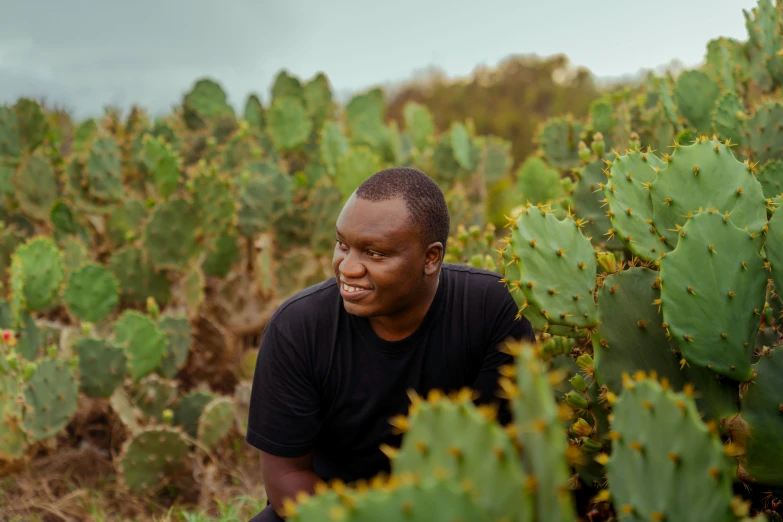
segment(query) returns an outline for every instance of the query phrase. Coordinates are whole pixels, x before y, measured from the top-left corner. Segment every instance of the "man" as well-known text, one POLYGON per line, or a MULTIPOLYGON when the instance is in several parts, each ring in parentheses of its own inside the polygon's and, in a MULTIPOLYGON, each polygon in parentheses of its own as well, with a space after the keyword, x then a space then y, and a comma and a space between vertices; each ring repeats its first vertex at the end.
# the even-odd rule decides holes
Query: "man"
POLYGON ((316 482, 339 479, 347 483, 390 472, 389 461, 379 447, 385 443, 399 448, 401 436, 393 434, 389 419, 408 412, 408 389, 425 396, 433 388, 447 393, 469 385, 480 394, 475 403, 502 402, 497 396, 498 367, 514 361, 497 347, 507 337, 535 339, 530 322, 517 318, 518 308, 497 273, 442 262, 451 222, 443 193, 432 179, 416 169, 399 167, 380 171, 363 182, 346 203, 337 220, 333 261, 334 277, 291 296, 276 312, 263 332, 252 389, 247 441, 261 451, 262 473, 270 505, 250 522, 279 521, 284 498, 295 498, 297 491, 313 492, 316 482))

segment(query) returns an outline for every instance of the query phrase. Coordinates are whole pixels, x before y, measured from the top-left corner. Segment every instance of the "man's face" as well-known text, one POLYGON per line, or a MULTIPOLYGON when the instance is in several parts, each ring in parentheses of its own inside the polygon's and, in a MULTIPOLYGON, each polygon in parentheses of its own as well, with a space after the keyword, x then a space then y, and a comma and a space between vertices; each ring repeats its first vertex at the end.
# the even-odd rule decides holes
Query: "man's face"
POLYGON ((404 312, 417 305, 425 294, 427 275, 437 275, 440 261, 440 246, 427 247, 422 244, 419 228, 411 221, 403 198, 374 202, 362 199, 352 195, 336 221, 336 243, 333 258, 333 267, 343 299, 345 308, 349 313, 366 317, 393 316, 404 312))

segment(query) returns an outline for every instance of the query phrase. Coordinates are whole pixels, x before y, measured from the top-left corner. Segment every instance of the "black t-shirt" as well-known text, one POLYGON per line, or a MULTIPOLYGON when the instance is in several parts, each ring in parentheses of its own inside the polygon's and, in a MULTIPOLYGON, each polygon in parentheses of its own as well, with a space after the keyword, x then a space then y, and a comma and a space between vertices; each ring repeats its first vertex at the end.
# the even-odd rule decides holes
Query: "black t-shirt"
POLYGON ((468 386, 480 392, 477 404, 493 401, 506 406, 497 396, 498 367, 514 362, 511 356, 498 350, 496 345, 508 337, 535 339, 528 319, 516 319, 518 309, 498 274, 466 266, 443 263, 436 297, 422 323, 413 334, 402 340, 389 342, 376 336, 367 319, 346 313, 335 278, 306 289, 291 297, 278 308, 263 332, 251 394, 247 442, 257 448, 274 455, 286 457, 302 456, 314 448, 314 470, 323 481, 335 478, 348 482, 389 472, 389 461, 379 448, 384 443, 398 448, 402 437, 394 434, 389 419, 398 414, 407 414, 410 401, 406 390, 413 389, 424 397, 433 388, 447 393, 468 386))

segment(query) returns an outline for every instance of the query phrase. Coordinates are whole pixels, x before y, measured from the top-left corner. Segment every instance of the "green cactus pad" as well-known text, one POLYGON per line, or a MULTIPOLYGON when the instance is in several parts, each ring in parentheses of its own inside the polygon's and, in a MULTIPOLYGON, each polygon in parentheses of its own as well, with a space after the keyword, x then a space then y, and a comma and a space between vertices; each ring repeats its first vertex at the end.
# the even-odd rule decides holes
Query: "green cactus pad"
POLYGON ((659 273, 643 267, 633 267, 606 277, 598 295, 599 313, 599 328, 592 338, 594 352, 596 380, 618 394, 622 388, 622 374, 641 371, 665 378, 674 391, 682 391, 687 383, 693 385, 697 392, 696 402, 705 419, 720 421, 737 413, 737 395, 736 386, 726 379, 716 379, 716 375, 709 369, 691 365, 681 366, 680 358, 675 355, 678 346, 667 338, 659 305, 660 291, 657 279, 659 273))
POLYGON ((522 446, 522 458, 525 470, 535 483, 535 520, 574 522, 576 514, 569 488, 570 470, 567 459, 568 447, 567 438, 563 432, 560 411, 554 399, 554 392, 549 380, 558 377, 556 373, 548 374, 535 347, 527 344, 508 347, 515 356, 515 383, 502 376, 499 382, 506 395, 511 398, 516 438, 522 446))
POLYGON ((212 237, 220 234, 233 226, 236 218, 236 208, 230 180, 226 177, 220 175, 216 172, 206 172, 202 171, 192 180, 194 207, 198 210, 200 227, 204 235, 212 237))
POLYGON ((324 121, 332 115, 333 97, 328 77, 322 72, 317 72, 309 81, 303 85, 302 93, 308 115, 312 118, 315 127, 320 128, 324 121))
POLYGON ((234 426, 234 411, 233 402, 230 397, 217 397, 205 405, 198 421, 197 438, 206 448, 212 449, 222 440, 227 436, 234 426))
POLYGON ((36 361, 33 375, 23 386, 23 390, 26 410, 23 423, 23 428, 30 442, 37 442, 52 437, 65 427, 76 412, 79 393, 79 384, 76 378, 71 362, 65 359, 48 358, 36 361))
POLYGON ((247 97, 244 109, 243 116, 253 131, 259 131, 264 129, 265 125, 265 110, 258 96, 254 94, 252 94, 247 97))
POLYGON ((720 439, 709 431, 702 421, 691 397, 664 389, 657 381, 644 379, 635 382, 628 378, 624 389, 614 402, 612 429, 616 435, 609 460, 606 465, 610 492, 615 508, 628 516, 624 520, 644 521, 663 520, 681 520, 710 522, 735 520, 731 511, 732 478, 720 439))
POLYGON ((453 122, 449 130, 449 137, 455 160, 459 166, 467 171, 472 171, 476 168, 476 164, 478 159, 477 151, 470 137, 468 130, 465 125, 459 122, 453 122))
POLYGON ((62 199, 55 201, 50 210, 49 215, 49 219, 54 229, 54 238, 59 242, 65 241, 68 238, 74 236, 88 243, 90 239, 89 232, 77 219, 71 206, 62 199))
POLYGON ((325 517, 344 522, 396 522, 402 520, 413 522, 453 522, 457 521, 486 522, 506 519, 493 517, 479 506, 476 500, 476 495, 469 485, 433 477, 419 479, 407 477, 393 477, 387 481, 374 480, 360 491, 346 489, 340 484, 331 489, 317 489, 315 495, 300 497, 300 503, 287 502, 285 506, 286 519, 292 522, 308 522, 323 521, 325 517))
POLYGON ((174 423, 184 429, 188 435, 194 438, 198 438, 198 432, 199 420, 206 405, 217 397, 213 394, 205 391, 198 390, 189 393, 179 399, 178 403, 174 410, 174 423))
POLYGON ((534 205, 547 204, 554 200, 559 200, 566 195, 560 183, 560 175, 556 168, 550 167, 541 157, 533 156, 526 159, 516 172, 516 189, 515 200, 520 204, 529 204, 534 205))
POLYGON ((636 255, 646 261, 654 261, 670 249, 661 238, 662 233, 656 229, 657 224, 653 218, 653 206, 649 187, 655 178, 657 169, 663 168, 666 164, 651 152, 630 151, 626 155, 618 156, 609 166, 609 177, 602 187, 609 208, 614 234, 636 255))
POLYGON ((291 178, 283 172, 275 163, 253 163, 242 173, 239 183, 239 201, 238 222, 237 227, 240 234, 247 237, 252 237, 270 229, 282 216, 293 201, 293 183, 291 178))
POLYGON ((198 210, 191 201, 182 197, 174 197, 158 205, 145 227, 143 233, 144 248, 150 263, 158 269, 181 269, 198 254, 199 246, 196 235, 198 223, 198 210))
POLYGON ((86 395, 94 397, 110 397, 116 388, 121 385, 126 375, 127 367, 127 359, 124 351, 109 340, 92 338, 81 338, 74 343, 73 348, 79 358, 80 388, 86 395))
POLYGON ((770 160, 783 160, 783 122, 783 103, 779 102, 768 101, 759 105, 756 110, 747 121, 747 128, 748 134, 747 143, 752 152, 753 161, 763 164, 770 160))
POLYGON ((619 250, 623 246, 616 234, 612 236, 607 234, 612 227, 611 220, 606 213, 607 208, 603 202, 605 197, 600 185, 606 183, 607 179, 603 169, 603 160, 597 159, 585 164, 580 171, 580 177, 573 194, 574 206, 574 212, 577 218, 583 222, 583 234, 590 239, 591 243, 603 249, 619 250))
POLYGON ((337 165, 335 178, 336 184, 339 188, 344 199, 347 199, 363 181, 371 176, 381 169, 382 164, 380 159, 373 150, 365 146, 352 146, 338 162, 337 165))
POLYGON ((674 99, 680 112, 688 121, 697 133, 706 133, 711 132, 712 112, 721 94, 720 88, 706 73, 700 70, 686 70, 678 78, 674 90, 674 99))
POLYGON ((783 431, 783 389, 779 383, 783 373, 783 350, 776 348, 763 354, 754 367, 756 373, 753 381, 744 392, 740 401, 741 418, 733 419, 730 423, 732 438, 743 450, 739 457, 740 469, 737 474, 741 479, 769 486, 783 487, 783 470, 780 465, 783 460, 783 440, 780 435, 783 431))
POLYGON ((490 136, 490 137, 475 140, 482 144, 481 151, 480 163, 479 167, 484 177, 486 185, 490 187, 496 184, 505 178, 513 165, 512 146, 511 142, 503 139, 490 136))
POLYGON ((22 404, 20 400, 21 394, 21 381, 17 373, 4 374, 0 371, 0 460, 11 460, 21 458, 24 454, 26 438, 22 428, 23 414, 22 404))
POLYGON ((141 228, 148 212, 142 200, 130 197, 125 199, 119 204, 110 207, 106 221, 106 232, 113 243, 119 247, 129 243, 129 235, 138 236, 141 228))
POLYGON ((85 168, 90 195, 96 200, 103 202, 112 202, 121 200, 125 194, 122 182, 122 176, 121 153, 117 143, 112 136, 103 136, 96 139, 91 145, 90 151, 85 168))
POLYGON ((20 130, 18 117, 10 107, 6 106, 0 106, 0 158, 15 159, 19 157, 21 153, 21 149, 20 130))
POLYGON ((44 111, 38 102, 29 98, 20 98, 13 107, 19 122, 20 139, 22 147, 28 151, 34 151, 44 140, 49 129, 44 111))
POLYGON ((443 476, 457 483, 467 479, 475 485, 479 498, 478 502, 486 512, 497 517, 505 515, 516 521, 532 520, 533 496, 525 492, 526 475, 520 466, 517 451, 510 436, 494 419, 492 411, 478 409, 471 400, 471 390, 466 390, 449 398, 433 392, 426 402, 418 396, 414 396, 408 417, 393 419, 393 424, 405 429, 402 444, 392 461, 392 474, 414 473, 423 476, 432 476, 440 469, 443 476))
POLYGON ((783 194, 783 161, 770 161, 760 168, 757 174, 757 178, 762 186, 765 198, 770 199, 783 194))
POLYGON ((433 116, 427 107, 416 102, 411 101, 406 103, 403 109, 403 116, 405 124, 405 132, 411 136, 414 146, 420 151, 426 150, 432 145, 432 141, 435 133, 435 126, 433 116))
POLYGON ((108 262, 108 267, 119 281, 121 292, 121 300, 126 303, 139 304, 143 305, 148 297, 152 297, 162 306, 170 300, 170 282, 166 273, 162 271, 156 271, 144 258, 144 253, 138 248, 128 245, 113 253, 108 262))
POLYGON ((177 385, 174 381, 162 378, 155 374, 148 374, 132 385, 129 397, 134 406, 140 410, 147 419, 153 419, 158 422, 162 422, 163 414, 164 410, 171 408, 177 397, 177 385))
POLYGON ((593 328, 597 323, 597 306, 593 298, 595 288, 596 254, 589 240, 583 236, 577 223, 570 217, 559 221, 552 212, 543 207, 526 207, 520 214, 513 227, 509 244, 515 265, 519 272, 519 279, 511 280, 507 262, 506 267, 508 284, 512 290, 517 289, 522 292, 526 299, 550 324, 571 329, 577 333, 579 329, 593 328))
POLYGON ((166 349, 167 338, 164 332, 156 326, 155 322, 148 316, 134 310, 125 310, 114 325, 116 344, 124 349, 128 362, 129 375, 137 381, 158 368, 162 362, 166 349))
POLYGON ((117 305, 119 301, 119 283, 111 271, 101 265, 93 263, 88 263, 70 275, 69 280, 63 295, 68 310, 80 320, 95 323, 99 322, 111 312, 117 305))
POLYGON ((350 140, 353 146, 364 145, 372 148, 379 149, 387 139, 387 130, 383 122, 385 108, 383 91, 379 88, 374 88, 363 93, 354 95, 345 106, 345 113, 350 140))
POLYGON ((561 169, 570 169, 579 165, 578 144, 580 140, 580 136, 584 129, 583 125, 579 122, 561 118, 551 118, 541 127, 536 138, 538 145, 543 151, 548 163, 561 169))
POLYGON ((321 158, 326 168, 327 173, 331 176, 335 176, 338 162, 348 150, 349 146, 348 140, 337 123, 329 121, 325 123, 320 133, 320 148, 321 158))
POLYGON ((177 189, 182 181, 181 160, 171 145, 170 145, 162 138, 149 135, 145 135, 143 139, 143 149, 142 158, 145 166, 152 175, 152 179, 159 195, 165 200, 169 198, 177 189))
POLYGON ((237 233, 235 228, 223 233, 212 239, 206 248, 206 256, 203 262, 202 267, 205 275, 221 278, 225 277, 234 265, 240 258, 240 253, 237 233))
POLYGON ((219 83, 210 78, 200 78, 194 84, 192 88, 183 98, 183 114, 185 122, 190 129, 196 129, 201 128, 221 118, 227 117, 234 118, 234 110, 228 102, 226 93, 219 83))
POLYGON ((276 148, 280 151, 286 151, 296 149, 305 143, 313 127, 313 122, 308 116, 306 107, 301 100, 291 97, 276 97, 266 114, 267 128, 276 148))
POLYGON ((593 335, 593 342, 596 380, 618 394, 622 389, 622 373, 639 371, 654 372, 666 378, 674 390, 681 390, 684 383, 678 360, 674 353, 676 346, 667 339, 665 329, 662 325, 662 317, 656 301, 660 299, 660 290, 657 282, 658 272, 642 267, 633 267, 608 276, 598 294, 599 324, 597 335, 593 335))
POLYGON ((166 348, 160 370, 161 375, 168 378, 173 378, 176 374, 186 363, 192 343, 193 336, 189 322, 187 318, 183 316, 179 317, 175 316, 165 316, 160 318, 158 326, 165 334, 167 339, 166 348))
POLYGON ((189 444, 178 429, 169 427, 160 426, 152 428, 148 428, 132 435, 126 442, 119 457, 118 470, 123 483, 133 494, 153 494, 166 484, 167 480, 175 473, 181 471, 186 467, 189 448, 189 444))
POLYGON ((713 113, 713 126, 722 140, 730 140, 730 143, 737 145, 743 145, 746 141, 745 118, 744 107, 741 100, 735 92, 726 92, 718 101, 713 113))
POLYGON ((43 236, 36 236, 18 247, 12 256, 10 273, 12 294, 12 309, 15 301, 28 312, 38 311, 51 305, 58 295, 65 276, 63 253, 49 237, 43 236))
POLYGON ((699 139, 695 144, 677 146, 665 167, 658 172, 651 186, 651 194, 653 205, 653 218, 657 231, 665 237, 668 245, 673 248, 677 245, 679 229, 686 223, 691 215, 700 209, 707 210, 715 208, 722 214, 728 212, 734 225, 758 236, 766 224, 766 201, 760 184, 748 166, 737 160, 726 145, 715 140, 699 139))
POLYGON ((682 229, 677 247, 661 260, 661 299, 663 318, 684 359, 694 365, 710 368, 717 373, 738 381, 747 381, 751 376, 751 356, 754 340, 757 333, 766 294, 767 278, 764 268, 764 262, 748 232, 740 229, 720 213, 711 211, 695 214, 682 229))
POLYGON ((46 157, 38 153, 29 156, 25 156, 17 168, 13 180, 16 198, 22 211, 34 219, 40 221, 48 221, 51 208, 57 197, 57 181, 55 173, 46 157))

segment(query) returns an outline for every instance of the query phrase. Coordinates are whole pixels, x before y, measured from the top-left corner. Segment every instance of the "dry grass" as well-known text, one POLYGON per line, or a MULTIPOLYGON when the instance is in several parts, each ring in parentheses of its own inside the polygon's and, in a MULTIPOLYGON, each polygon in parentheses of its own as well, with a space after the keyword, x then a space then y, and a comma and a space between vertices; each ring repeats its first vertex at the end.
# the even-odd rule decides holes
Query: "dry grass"
MULTIPOLYGON (((0 470, 0 521, 39 522, 167 521, 184 520, 183 510, 225 520, 246 520, 261 508, 265 499, 258 454, 240 439, 235 438, 224 443, 210 456, 194 463, 188 475, 180 477, 155 498, 143 498, 126 491, 119 482, 111 459, 98 448, 87 446, 79 448, 60 448, 48 455, 43 455, 22 466, 12 469, 0 470), (246 513, 231 515, 228 507, 236 497, 245 497, 260 504, 249 506, 246 513)), ((190 520, 212 520, 212 518, 197 517, 190 520)))

